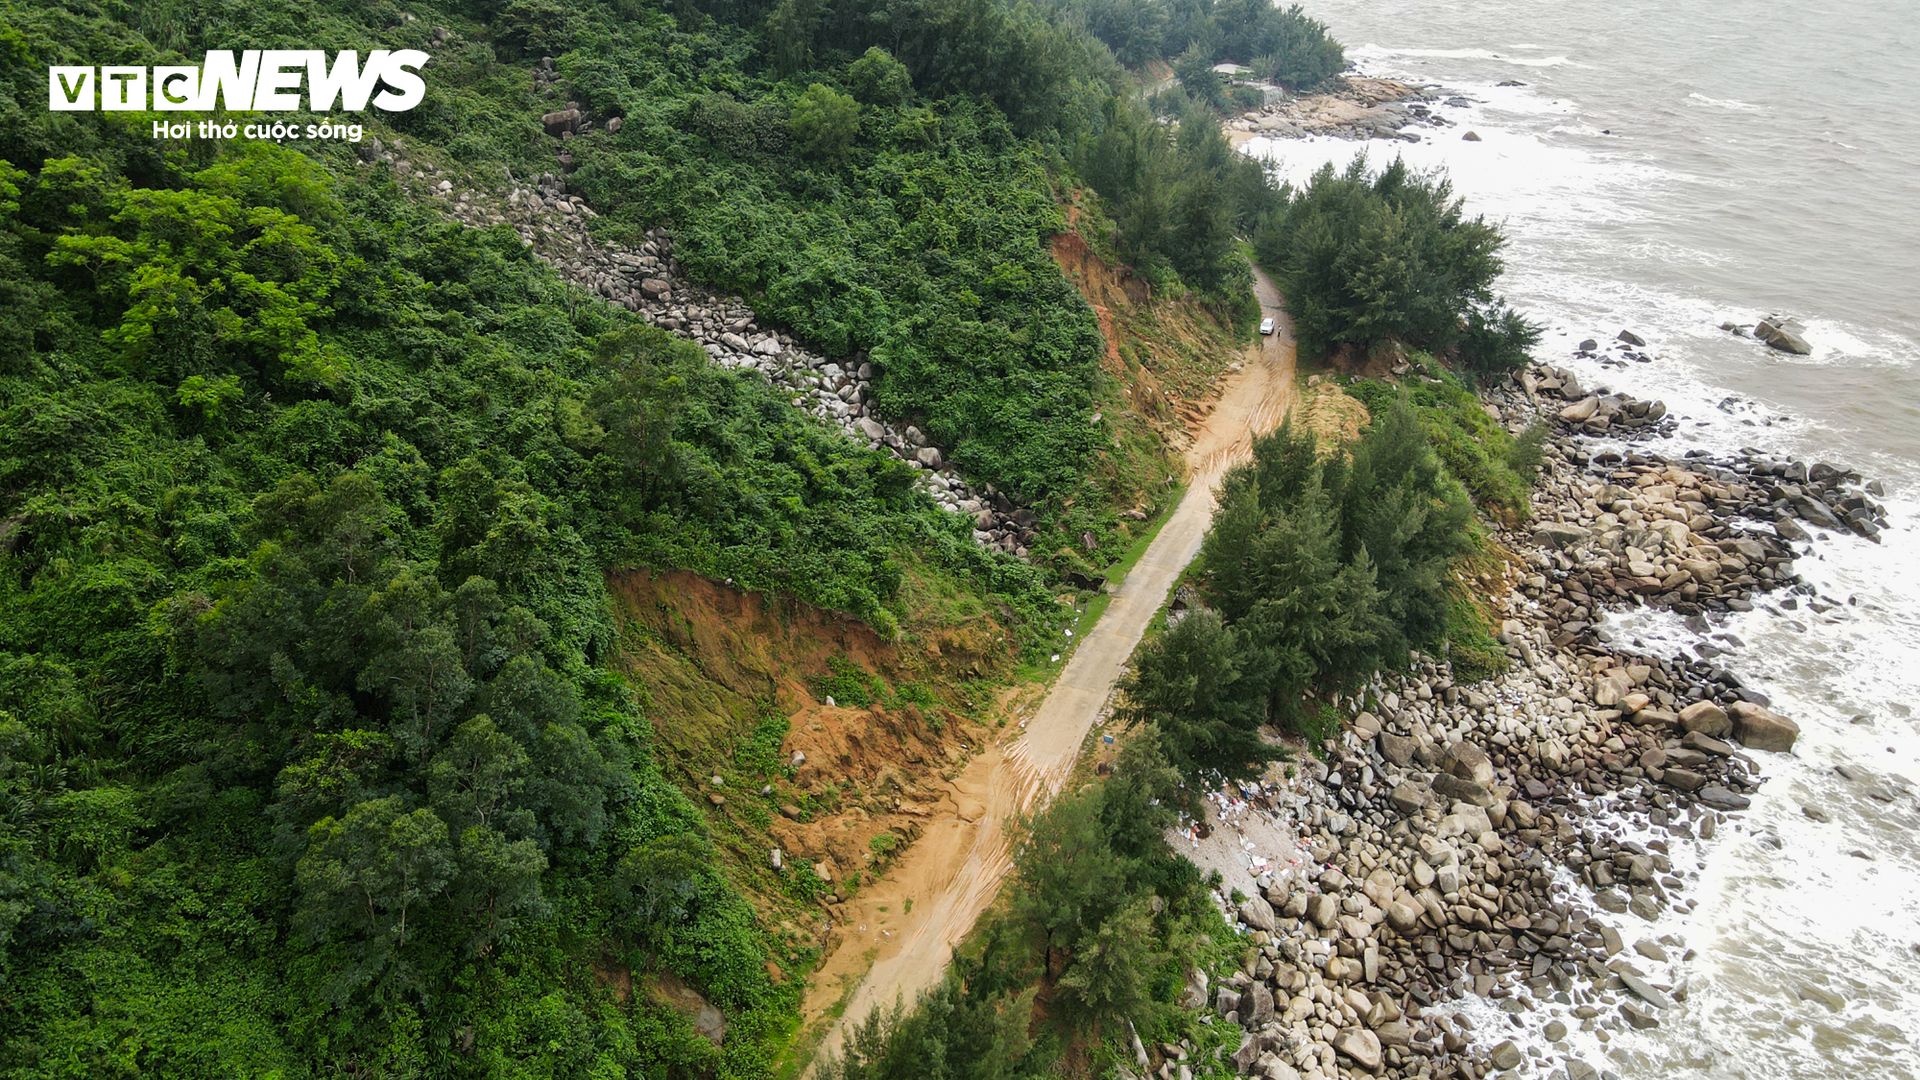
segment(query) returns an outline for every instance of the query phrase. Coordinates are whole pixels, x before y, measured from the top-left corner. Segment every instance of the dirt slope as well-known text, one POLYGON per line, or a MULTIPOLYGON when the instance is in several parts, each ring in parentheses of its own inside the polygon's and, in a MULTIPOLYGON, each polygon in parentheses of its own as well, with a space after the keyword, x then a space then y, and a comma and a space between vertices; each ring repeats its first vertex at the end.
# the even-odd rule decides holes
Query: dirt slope
POLYGON ((1004 822, 1057 791, 1129 656, 1185 566, 1196 556, 1214 510, 1213 489, 1226 469, 1248 454, 1253 436, 1276 427, 1293 401, 1294 348, 1288 321, 1273 283, 1260 273, 1255 286, 1265 314, 1274 317, 1278 330, 1247 349, 1241 370, 1230 374, 1212 411, 1198 424, 1186 461, 1191 486, 1138 564, 1119 587, 1101 621, 1089 632, 1037 710, 998 744, 983 749, 951 784, 958 813, 924 822, 924 834, 889 876, 849 903, 845 936, 818 973, 804 1010, 805 1023, 821 1024, 853 986, 842 1017, 819 1044, 822 1052, 837 1052, 849 1023, 863 1019, 875 1008, 910 1000, 937 982, 954 948, 997 894, 1011 861, 1004 822))

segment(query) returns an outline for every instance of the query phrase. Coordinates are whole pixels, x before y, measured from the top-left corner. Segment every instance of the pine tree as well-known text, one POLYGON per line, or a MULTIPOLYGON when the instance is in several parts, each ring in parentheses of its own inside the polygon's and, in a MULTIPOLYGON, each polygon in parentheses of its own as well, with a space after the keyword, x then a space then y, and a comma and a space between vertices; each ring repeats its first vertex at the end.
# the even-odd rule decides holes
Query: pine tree
POLYGON ((1213 611, 1197 609, 1160 638, 1142 647, 1123 686, 1128 698, 1119 715, 1128 722, 1150 724, 1172 767, 1196 783, 1220 778, 1243 779, 1258 775, 1267 763, 1281 757, 1281 748, 1263 741, 1258 732, 1266 717, 1267 683, 1259 664, 1260 654, 1250 656, 1242 638, 1213 611))

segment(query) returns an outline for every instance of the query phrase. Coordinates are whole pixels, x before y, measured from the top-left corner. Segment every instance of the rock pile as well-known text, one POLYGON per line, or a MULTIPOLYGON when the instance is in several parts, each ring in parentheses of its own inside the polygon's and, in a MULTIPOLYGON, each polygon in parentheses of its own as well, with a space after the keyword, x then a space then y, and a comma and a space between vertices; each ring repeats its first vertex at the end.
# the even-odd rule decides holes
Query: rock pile
MULTIPOLYGON (((1569 1022, 1598 1035, 1626 1026, 1652 1027, 1685 989, 1643 971, 1652 942, 1631 958, 1611 915, 1653 920, 1668 906, 1690 907, 1666 838, 1708 838, 1759 784, 1756 764, 1728 738, 1745 738, 1752 749, 1787 750, 1794 731, 1791 722, 1747 701, 1720 708, 1684 665, 1555 645, 1547 629, 1515 619, 1502 632, 1513 668, 1485 684, 1459 686, 1445 662, 1422 657, 1414 673, 1376 681, 1341 745, 1296 784, 1295 813, 1312 855, 1308 871, 1272 874, 1260 896, 1222 902, 1250 942, 1242 968, 1215 989, 1215 1013, 1248 1029, 1233 1062, 1243 1074, 1272 1078, 1327 1077, 1364 1071, 1385 1076, 1481 1076, 1520 1064, 1513 1042, 1478 1051, 1445 1002, 1473 995, 1491 1000, 1522 1026, 1540 1021, 1563 1037, 1569 1022), (1644 824, 1638 841, 1618 835, 1621 818, 1644 824)), ((1538 603, 1517 588, 1503 602, 1522 616, 1538 603)))
MULTIPOLYGON (((1300 138, 1328 136, 1359 140, 1380 139, 1418 142, 1421 136, 1407 128, 1448 126, 1452 124, 1430 106, 1443 100, 1437 94, 1388 79, 1348 78, 1326 93, 1276 101, 1226 122, 1225 129, 1271 138, 1300 138)), ((1456 107, 1468 104, 1464 99, 1449 98, 1443 104, 1456 107)))
MULTIPOLYGON (((1588 426, 1605 394, 1586 393, 1569 371, 1536 366, 1487 395, 1486 406, 1516 430, 1540 415, 1560 424, 1546 448, 1533 521, 1501 538, 1519 557, 1492 598, 1508 670, 1467 686, 1444 659, 1418 656, 1412 671, 1379 677, 1347 705, 1354 718, 1323 761, 1307 761, 1280 804, 1290 811, 1309 859, 1272 858, 1258 895, 1217 897, 1247 942, 1241 968, 1210 989, 1214 1017, 1245 1028, 1231 1062, 1240 1074, 1279 1080, 1347 1075, 1478 1078, 1526 1067, 1576 1078, 1599 1075, 1582 1056, 1623 1030, 1655 1027, 1687 998, 1686 947, 1676 936, 1640 937, 1629 929, 1690 908, 1693 845, 1713 838, 1763 783, 1757 752, 1791 752, 1799 727, 1711 659, 1722 651, 1705 640, 1671 660, 1620 652, 1595 629, 1604 608, 1646 603, 1673 607, 1703 636, 1718 612, 1746 609, 1760 591, 1791 590, 1782 607, 1824 602, 1792 572, 1797 519, 1872 522, 1879 513, 1859 475, 1830 465, 1775 461, 1753 450, 1726 462, 1696 452, 1678 460, 1581 445, 1584 436, 1619 432, 1588 426), (1516 1032, 1484 1031, 1487 1004, 1516 1032), (1595 401, 1588 416, 1565 417, 1565 409, 1595 401)), ((1619 395, 1620 413, 1634 420, 1656 414, 1657 401, 1630 412, 1619 395)))
POLYGON ((1811 353, 1811 347, 1804 337, 1804 327, 1796 320, 1775 315, 1761 320, 1755 327, 1754 336, 1776 350, 1798 355, 1807 355, 1811 353))
POLYGON ((1542 547, 1559 550, 1573 564, 1560 570, 1602 575, 1601 587, 1614 596, 1636 593, 1690 614, 1680 601, 1695 601, 1702 593, 1738 611, 1752 589, 1792 584, 1790 543, 1812 538, 1798 522, 1833 531, 1849 531, 1876 542, 1887 525, 1883 487, 1855 471, 1824 462, 1784 461, 1748 447, 1736 458, 1717 459, 1699 450, 1679 460, 1607 450, 1589 455, 1569 435, 1596 435, 1625 440, 1671 435, 1675 421, 1663 403, 1582 388, 1577 376, 1565 369, 1536 364, 1488 393, 1488 406, 1513 426, 1537 413, 1550 418, 1563 435, 1550 446, 1547 477, 1535 495, 1536 533, 1542 547), (1683 570, 1693 577, 1692 590, 1678 576, 1683 570))
POLYGON ((1663 402, 1639 400, 1624 394, 1585 390, 1577 376, 1568 369, 1538 365, 1519 372, 1516 381, 1526 400, 1526 408, 1539 409, 1542 395, 1567 403, 1548 414, 1559 427, 1571 433, 1631 439, 1672 433, 1678 425, 1663 402))
POLYGON ((1646 342, 1630 330, 1622 330, 1604 351, 1595 339, 1585 339, 1576 347, 1575 354, 1585 359, 1595 360, 1603 366, 1624 369, 1629 362, 1646 364, 1654 361, 1656 357, 1644 351, 1646 342))
MULTIPOLYGON (((453 176, 408 160, 398 139, 391 147, 372 139, 368 145, 368 160, 386 161, 400 177, 413 177, 456 218, 471 227, 511 226, 532 251, 571 284, 637 313, 652 323, 700 345, 721 366, 754 374, 789 391, 795 404, 873 449, 887 451, 918 471, 917 483, 943 510, 972 517, 976 542, 1024 559, 1036 532, 1036 516, 987 484, 971 485, 952 467, 944 452, 915 425, 897 425, 872 413, 873 365, 861 354, 835 362, 811 350, 784 331, 762 325, 742 298, 712 292, 686 279, 674 257, 674 240, 666 230, 652 229, 638 246, 596 241, 586 224, 597 215, 582 197, 567 193, 564 178, 548 172, 530 186, 508 178, 504 193, 458 187, 453 176)), ((575 107, 542 118, 566 134, 591 126, 575 107)))

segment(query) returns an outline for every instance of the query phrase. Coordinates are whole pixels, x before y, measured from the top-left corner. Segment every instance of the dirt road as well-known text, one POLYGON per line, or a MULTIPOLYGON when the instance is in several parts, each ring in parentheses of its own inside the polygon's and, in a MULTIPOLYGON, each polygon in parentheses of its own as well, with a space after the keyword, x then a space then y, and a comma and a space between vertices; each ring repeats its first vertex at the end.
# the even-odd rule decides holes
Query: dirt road
POLYGON ((809 1025, 822 1023, 853 981, 860 981, 843 1014, 819 1045, 821 1055, 839 1050, 850 1021, 863 1020, 872 1010, 907 1001, 936 984, 955 946, 996 896, 1011 860, 1004 823, 1017 813, 1053 796, 1070 772, 1079 749, 1132 652, 1183 570, 1197 554, 1212 517, 1214 486, 1230 466, 1248 455, 1252 438, 1277 426, 1293 401, 1295 348, 1277 290, 1265 275, 1256 273, 1256 291, 1265 315, 1275 318, 1277 332, 1248 347, 1242 369, 1228 377, 1217 406, 1201 425, 1187 454, 1188 491, 1135 567, 1117 587, 1102 619, 1086 636, 1023 731, 979 752, 952 785, 938 815, 889 876, 867 887, 849 904, 842 938, 815 977, 802 1015, 809 1025))

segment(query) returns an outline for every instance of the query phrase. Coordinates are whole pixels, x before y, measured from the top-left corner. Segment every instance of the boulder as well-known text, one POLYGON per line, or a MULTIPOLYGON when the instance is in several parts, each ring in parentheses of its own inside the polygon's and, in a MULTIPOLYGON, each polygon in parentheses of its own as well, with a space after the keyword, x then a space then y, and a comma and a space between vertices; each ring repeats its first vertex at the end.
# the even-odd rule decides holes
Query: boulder
POLYGON ((1307 905, 1307 918, 1322 929, 1332 928, 1339 914, 1339 903, 1335 897, 1322 893, 1309 897, 1307 905))
POLYGON ((1543 547, 1558 550, 1574 546, 1588 538, 1591 534, 1588 530, 1579 526, 1561 523, 1547 522, 1537 526, 1533 535, 1534 542, 1543 547))
POLYGON ((1594 416, 1599 406, 1599 400, 1597 396, 1591 395, 1560 410, 1559 415, 1561 419, 1570 423, 1583 423, 1594 416))
POLYGON ((1391 794, 1390 798, 1396 809, 1406 816, 1410 817, 1418 814, 1428 801, 1429 795, 1428 789, 1415 781, 1408 780, 1396 787, 1391 794))
POLYGON ((1450 808, 1448 816, 1458 822, 1464 836, 1476 838, 1494 829, 1488 807, 1483 807, 1464 802, 1457 802, 1450 808))
MULTIPOLYGON (((1250 1071, 1254 1062, 1263 1054, 1259 1042, 1252 1033, 1243 1033, 1239 1047, 1227 1058, 1233 1063, 1236 1072, 1244 1074, 1250 1071)), ((1142 1069, 1147 1067, 1144 1063, 1142 1069)))
POLYGON ((1406 1021, 1396 1019, 1382 1024, 1374 1029, 1377 1036, 1383 1045, 1400 1047, 1404 1050, 1411 1045, 1413 1034, 1412 1029, 1406 1021))
POLYGON ((1675 1003, 1670 996, 1630 971, 1623 970, 1618 973, 1621 980, 1632 992, 1653 1007, 1664 1010, 1675 1007, 1675 1003))
POLYGON ((1594 703, 1603 708, 1619 706, 1627 696, 1632 686, 1632 681, 1629 675, 1623 670, 1615 668, 1607 671, 1596 678, 1594 684, 1594 703))
POLYGON ((1410 937, 1418 927, 1422 910, 1402 902, 1395 901, 1386 906, 1386 921, 1396 932, 1410 937))
POLYGON ((1795 722, 1758 704, 1742 701, 1730 706, 1732 733, 1743 745, 1751 749, 1783 753, 1791 751, 1797 739, 1799 728, 1795 722))
POLYGON ((1676 767, 1665 769, 1661 777, 1664 782, 1677 789, 1685 791, 1697 790, 1705 785, 1707 778, 1700 773, 1688 769, 1676 767))
POLYGON ((1260 896, 1253 896, 1239 906, 1238 913, 1241 921, 1253 929, 1273 932, 1275 928, 1274 911, 1268 902, 1260 896))
POLYGON ((1810 345, 1803 336, 1804 328, 1795 320, 1772 315, 1758 323, 1755 329, 1755 336, 1774 349, 1798 355, 1808 355, 1811 351, 1810 345))
MULTIPOLYGON (((1687 734, 1682 741, 1684 748, 1691 749, 1710 756, 1731 757, 1735 751, 1731 745, 1700 732, 1696 731, 1687 734)), ((1688 764, 1683 761, 1679 764, 1688 764)))
POLYGON ((1732 724, 1726 712, 1718 705, 1711 701, 1703 700, 1694 702, 1682 709, 1678 715, 1679 724, 1686 732, 1698 732, 1714 738, 1723 738, 1732 731, 1732 724))
POLYGON ((1675 727, 1678 722, 1676 714, 1669 710, 1652 707, 1647 707, 1636 711, 1632 718, 1635 724, 1648 727, 1675 727))
POLYGON ((1359 977, 1363 972, 1362 962, 1335 955, 1328 959, 1324 972, 1325 978, 1332 981, 1350 981, 1359 977))
POLYGON ((1658 1027, 1660 1022, 1655 1014, 1645 1007, 1633 1002, 1625 1002, 1620 1005, 1620 1013, 1627 1023, 1635 1029, 1643 1030, 1658 1027))
POLYGON ((1379 737, 1379 743, 1382 754, 1389 761, 1396 765, 1404 767, 1411 761, 1415 750, 1415 745, 1412 739, 1383 730, 1379 737))
POLYGON ((1184 1008, 1196 1010, 1204 1008, 1209 996, 1209 977, 1204 968, 1196 966, 1190 969, 1187 976, 1186 991, 1182 998, 1181 1003, 1184 1008))
POLYGON ((1492 785, 1494 778, 1494 771, 1491 761, 1486 753, 1472 744, 1463 741, 1451 744, 1446 751, 1446 768, 1453 776, 1485 785, 1492 785))
POLYGON ((1253 1063, 1248 1075, 1268 1080, 1299 1080, 1300 1075, 1291 1064, 1283 1060, 1271 1051, 1262 1052, 1253 1063))
POLYGON ((1349 1028, 1341 1031, 1334 1039, 1333 1046, 1338 1053, 1350 1059, 1362 1068, 1372 1072, 1379 1069, 1383 1060, 1380 1040, 1374 1032, 1361 1028, 1349 1028))
POLYGON ((1491 806, 1495 800, 1489 789, 1479 782, 1454 776, 1446 772, 1436 775, 1432 785, 1433 792, 1448 799, 1469 803, 1477 807, 1485 808, 1491 806))
POLYGON ((1495 1069, 1503 1071, 1517 1068, 1524 1059, 1522 1051, 1513 1040, 1506 1040, 1495 1046, 1490 1054, 1489 1059, 1495 1069))
POLYGON ((1382 867, 1371 872, 1362 884, 1362 891, 1374 905, 1383 908, 1390 903, 1398 886, 1398 882, 1394 875, 1382 867))
POLYGON ((1646 342, 1636 334, 1629 330, 1623 329, 1619 333, 1615 339, 1633 347, 1644 347, 1646 342))
POLYGON ((1273 994, 1265 983, 1254 983, 1248 995, 1242 999, 1242 1023, 1250 1027, 1256 1027, 1273 1018, 1275 1004, 1273 994))
POLYGON ((1709 785, 1700 790, 1697 797, 1702 804, 1714 809, 1723 810, 1745 810, 1751 806, 1751 800, 1747 797, 1719 785, 1709 785))

